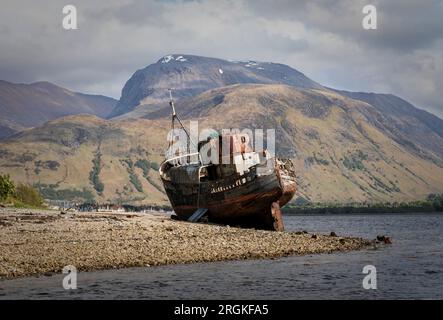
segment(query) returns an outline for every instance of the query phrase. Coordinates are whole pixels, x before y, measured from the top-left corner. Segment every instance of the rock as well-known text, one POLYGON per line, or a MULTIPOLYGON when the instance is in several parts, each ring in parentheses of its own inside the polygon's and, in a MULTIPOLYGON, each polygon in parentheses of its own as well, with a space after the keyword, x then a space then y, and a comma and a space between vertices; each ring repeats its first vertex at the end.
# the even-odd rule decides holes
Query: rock
POLYGON ((12 223, 11 223, 7 221, 0 220, 0 226, 12 226, 12 223))
POLYGON ((318 238, 316 234, 314 234, 310 237, 313 239, 317 239, 318 238))
POLYGON ((343 239, 340 239, 339 241, 341 245, 342 243, 342 245, 346 243, 347 242, 343 239))
POLYGON ((337 234, 335 232, 331 232, 330 235, 332 237, 337 237, 337 234))
POLYGON ((65 215, 67 213, 64 211, 60 211, 60 212, 61 215, 65 215))
POLYGON ((377 235, 377 238, 376 236, 377 241, 382 242, 386 244, 392 244, 392 242, 391 238, 385 235, 377 235))

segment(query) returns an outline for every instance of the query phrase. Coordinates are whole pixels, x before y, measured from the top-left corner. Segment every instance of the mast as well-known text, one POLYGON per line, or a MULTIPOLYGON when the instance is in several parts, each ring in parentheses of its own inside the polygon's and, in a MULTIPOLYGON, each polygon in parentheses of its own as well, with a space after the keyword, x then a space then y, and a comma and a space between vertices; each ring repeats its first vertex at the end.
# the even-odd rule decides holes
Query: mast
POLYGON ((172 89, 168 89, 169 91, 170 101, 169 103, 172 109, 172 129, 174 129, 174 121, 177 120, 182 128, 185 132, 190 140, 191 140, 189 132, 187 130, 182 123, 180 119, 176 113, 175 106, 172 95, 172 89))
MULTIPOLYGON (((182 123, 176 112, 175 107, 174 101, 172 95, 172 88, 170 88, 169 90, 168 88, 170 100, 169 103, 171 107, 172 111, 172 120, 171 127, 173 131, 175 127, 175 120, 177 120, 181 127, 185 132, 188 138, 190 143, 191 143, 196 147, 197 147, 195 143, 193 141, 189 133, 182 123)), ((171 146, 172 142, 172 140, 170 140, 169 143, 169 147, 171 146)))
POLYGON ((172 109, 172 114, 173 120, 175 116, 176 118, 176 114, 175 107, 172 95, 172 89, 170 89, 172 88, 168 89, 169 93, 170 101, 169 103, 172 109))

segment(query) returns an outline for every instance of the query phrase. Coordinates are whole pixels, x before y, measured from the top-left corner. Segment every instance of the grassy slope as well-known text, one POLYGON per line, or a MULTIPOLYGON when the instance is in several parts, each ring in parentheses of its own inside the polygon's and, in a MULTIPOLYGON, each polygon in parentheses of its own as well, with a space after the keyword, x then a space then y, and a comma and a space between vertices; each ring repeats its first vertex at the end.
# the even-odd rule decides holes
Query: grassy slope
MULTIPOLYGON (((443 189, 443 170, 435 156, 425 150, 423 154, 415 153, 391 138, 389 133, 377 124, 376 120, 367 118, 367 114, 379 114, 369 105, 328 91, 302 90, 280 85, 239 85, 208 91, 186 102, 177 103, 177 109, 185 120, 200 118, 200 127, 231 128, 277 128, 278 152, 295 159, 298 175, 299 195, 316 202, 407 201, 425 198, 428 193, 441 193, 443 189)), ((157 173, 151 169, 147 180, 140 168, 135 167, 131 170, 143 187, 143 192, 138 192, 130 179, 131 171, 127 163, 128 159, 134 163, 139 159, 146 159, 160 163, 166 144, 165 138, 169 127, 169 119, 107 121, 91 116, 72 116, 53 121, 43 126, 24 133, 14 139, 0 143, 0 172, 10 174, 14 180, 30 183, 55 184, 57 189, 87 189, 101 202, 118 201, 138 203, 167 204, 167 197, 157 189, 161 184, 157 173), (99 195, 94 189, 89 178, 93 160, 99 149, 101 156, 99 179, 105 186, 103 193, 99 195), (60 165, 55 169, 42 167, 36 172, 37 161, 57 161, 60 165)))
POLYGON ((39 132, 31 132, 16 139, 7 141, 0 144, 3 155, 0 159, 0 171, 9 173, 14 180, 34 184, 56 185, 55 189, 86 190, 90 192, 101 202, 114 202, 120 200, 124 202, 151 203, 166 204, 166 196, 144 178, 142 171, 136 168, 134 172, 143 185, 143 192, 138 192, 131 183, 125 159, 130 159, 134 162, 138 159, 147 159, 157 162, 162 158, 157 154, 162 149, 160 137, 165 136, 164 129, 161 123, 141 120, 129 123, 118 123, 102 120, 95 117, 82 115, 63 118, 49 123, 43 128, 38 128, 39 132), (97 193, 90 180, 90 173, 92 169, 92 162, 98 149, 101 155, 99 179, 105 186, 102 194, 97 193), (38 162, 55 161, 61 165, 56 169, 40 167, 40 172, 36 172, 36 163, 38 162), (80 138, 71 132, 80 129, 85 132, 86 137, 80 138), (69 126, 70 130, 63 130, 69 126), (149 134, 145 131, 149 127, 149 134))
MULTIPOLYGON (((381 201, 422 199, 429 193, 443 191, 443 168, 434 163, 408 151, 405 147, 390 139, 387 133, 370 124, 362 115, 361 108, 372 108, 367 104, 346 98, 332 92, 320 91, 302 91, 284 86, 266 86, 258 85, 224 89, 224 102, 212 107, 210 101, 200 115, 208 125, 220 126, 226 123, 225 119, 230 119, 229 127, 256 127, 257 123, 265 123, 270 127, 277 126, 277 143, 287 139, 293 142, 291 146, 296 152, 295 159, 299 177, 299 194, 315 201, 381 201), (345 156, 349 159, 355 158, 356 163, 361 162, 364 168, 352 170, 344 165, 345 156), (309 157, 327 160, 327 164, 323 161, 307 161, 309 157), (322 108, 326 110, 324 114, 314 111, 322 108)), ((207 97, 201 96, 191 102, 205 104, 209 97, 220 93, 214 92, 207 97)))

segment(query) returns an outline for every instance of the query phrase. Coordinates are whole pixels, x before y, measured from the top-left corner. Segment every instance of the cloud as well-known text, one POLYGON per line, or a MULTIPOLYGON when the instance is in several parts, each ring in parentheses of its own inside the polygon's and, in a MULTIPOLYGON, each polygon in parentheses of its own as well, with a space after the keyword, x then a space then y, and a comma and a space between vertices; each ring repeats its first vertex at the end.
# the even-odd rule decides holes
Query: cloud
POLYGON ((378 12, 378 30, 362 30, 363 6, 369 2, 362 0, 313 0, 304 2, 288 0, 271 1, 261 0, 140 1, 124 0, 93 1, 79 0, 69 1, 78 8, 79 30, 65 31, 61 25, 63 4, 54 0, 2 1, 0 16, 0 78, 15 82, 30 82, 40 80, 48 80, 77 91, 103 94, 118 98, 125 82, 136 70, 156 61, 167 53, 186 53, 231 59, 272 61, 289 64, 319 82, 337 88, 362 91, 377 91, 393 93, 409 100, 418 106, 443 116, 441 97, 443 78, 443 21, 443 6, 441 1, 427 0, 418 2, 410 0, 372 1, 378 12))

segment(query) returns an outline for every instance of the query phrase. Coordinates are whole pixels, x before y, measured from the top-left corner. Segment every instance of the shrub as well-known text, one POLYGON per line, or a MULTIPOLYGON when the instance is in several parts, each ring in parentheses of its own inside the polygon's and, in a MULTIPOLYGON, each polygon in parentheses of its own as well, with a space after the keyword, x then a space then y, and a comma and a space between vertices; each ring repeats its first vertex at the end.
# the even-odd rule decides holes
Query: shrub
POLYGON ((73 189, 57 189, 57 185, 36 184, 35 186, 39 191, 42 196, 46 199, 53 200, 81 201, 90 202, 92 203, 94 200, 94 196, 90 191, 85 188, 81 190, 73 189))
POLYGON ((345 156, 343 162, 343 164, 347 169, 355 171, 356 170, 363 170, 364 168, 364 166, 361 160, 355 157, 347 158, 349 157, 345 156))
POLYGON ((431 202, 433 205, 436 211, 443 211, 443 194, 430 194, 427 198, 427 200, 431 202))
POLYGON ((317 157, 316 153, 315 155, 314 153, 314 158, 317 163, 317 164, 327 166, 329 165, 329 161, 320 157, 317 157))
POLYGON ((151 162, 150 164, 152 169, 158 171, 159 169, 159 165, 155 162, 151 162))
POLYGON ((131 159, 125 159, 124 161, 127 165, 127 170, 129 174, 129 177, 130 181, 138 192, 143 192, 143 188, 141 183, 134 171, 134 167, 133 163, 131 159))
POLYGON ((15 190, 15 188, 14 184, 10 179, 9 175, 0 175, 0 201, 3 201, 7 199, 8 197, 13 195, 15 190))
POLYGON ((299 196, 295 199, 294 203, 296 206, 300 206, 309 205, 310 203, 311 202, 307 199, 301 196, 299 196))
POLYGON ((93 160, 92 159, 93 166, 91 172, 90 170, 89 178, 94 188, 97 192, 98 194, 102 194, 104 190, 104 184, 100 181, 99 176, 101 168, 100 169, 101 163, 101 156, 100 152, 97 152, 93 160))
POLYGON ((26 205, 38 207, 43 205, 44 201, 42 197, 38 191, 33 187, 30 185, 28 185, 20 183, 15 189, 14 196, 17 200, 26 205))
POLYGON ((136 175, 132 170, 129 174, 130 181, 136 189, 139 192, 143 192, 143 188, 141 183, 139 179, 138 179, 136 175))
POLYGON ((136 161, 135 166, 136 166, 143 170, 143 174, 146 179, 148 176, 149 171, 151 167, 151 165, 149 161, 145 159, 140 159, 136 161))

